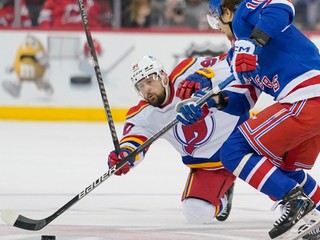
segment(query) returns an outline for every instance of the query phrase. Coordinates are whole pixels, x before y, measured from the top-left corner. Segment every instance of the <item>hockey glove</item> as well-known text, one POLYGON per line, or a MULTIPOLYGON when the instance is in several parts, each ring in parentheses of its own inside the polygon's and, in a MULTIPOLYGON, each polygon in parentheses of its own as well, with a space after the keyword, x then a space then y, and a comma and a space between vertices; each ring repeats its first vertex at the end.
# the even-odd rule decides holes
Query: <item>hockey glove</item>
MULTIPOLYGON (((109 168, 110 168, 119 163, 121 160, 122 159, 129 155, 131 151, 127 150, 128 149, 121 148, 121 153, 120 151, 119 156, 115 151, 111 151, 108 157, 108 164, 109 168)), ((123 167, 116 172, 115 171, 115 175, 121 176, 119 175, 125 174, 129 172, 131 167, 132 166, 129 166, 134 164, 131 162, 135 160, 130 161, 126 163, 123 167)))
POLYGON ((261 47, 256 44, 256 42, 248 38, 240 39, 234 42, 234 49, 232 61, 232 71, 236 79, 241 81, 243 84, 247 84, 251 82, 258 74, 259 70, 258 59, 258 55, 261 49, 261 47))
MULTIPOLYGON (((218 107, 218 106, 214 99, 212 97, 210 98, 206 101, 206 103, 208 107, 208 108, 217 107, 218 107)), ((201 98, 207 93, 203 91, 199 91, 195 92, 192 96, 194 97, 201 98)))
POLYGON ((201 119, 204 114, 203 110, 202 109, 199 105, 196 104, 196 100, 199 98, 191 98, 177 104, 176 109, 178 113, 176 117, 176 119, 184 125, 191 125, 195 123, 199 120, 201 119))
POLYGON ((211 78, 215 75, 213 70, 210 68, 203 68, 198 70, 194 73, 190 75, 178 85, 178 88, 176 92, 176 96, 183 100, 186 99, 190 98, 193 93, 199 90, 210 90, 212 89, 212 85, 211 78))

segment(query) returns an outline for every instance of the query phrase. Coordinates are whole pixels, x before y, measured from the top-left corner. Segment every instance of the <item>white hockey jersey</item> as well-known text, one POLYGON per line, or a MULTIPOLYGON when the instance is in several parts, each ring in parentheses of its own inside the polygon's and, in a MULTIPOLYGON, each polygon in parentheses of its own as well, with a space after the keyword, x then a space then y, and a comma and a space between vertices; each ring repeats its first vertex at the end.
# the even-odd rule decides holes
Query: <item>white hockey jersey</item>
MULTIPOLYGON (((136 148, 175 118, 177 113, 175 109, 177 103, 182 100, 174 94, 180 82, 198 69, 205 67, 213 68, 215 75, 212 80, 214 86, 226 79, 230 74, 230 70, 227 61, 222 57, 211 57, 209 58, 202 57, 198 58, 189 58, 184 60, 176 66, 169 76, 170 84, 170 98, 168 103, 161 107, 153 107, 143 100, 137 105, 128 110, 123 131, 123 137, 120 142, 121 146, 133 149, 136 148)), ((212 108, 209 114, 198 122, 190 126, 185 126, 179 123, 161 137, 165 139, 181 154, 183 163, 192 168, 219 169, 223 167, 219 155, 219 149, 235 128, 242 122, 248 118, 248 113, 242 116, 234 116, 212 108)), ((147 149, 136 157, 135 161, 135 165, 143 159, 147 149)))

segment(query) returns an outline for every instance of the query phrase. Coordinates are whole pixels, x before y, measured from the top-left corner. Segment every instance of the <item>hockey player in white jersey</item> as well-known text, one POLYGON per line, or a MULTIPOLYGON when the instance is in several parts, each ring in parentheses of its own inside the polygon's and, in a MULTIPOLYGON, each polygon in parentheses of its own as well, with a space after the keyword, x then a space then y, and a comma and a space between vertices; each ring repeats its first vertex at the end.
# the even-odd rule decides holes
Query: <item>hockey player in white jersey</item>
MULTIPOLYGON (((109 167, 113 166, 153 135, 171 120, 175 118, 176 112, 176 105, 183 99, 188 97, 196 90, 205 88, 209 89, 226 78, 229 73, 229 67, 224 57, 198 58, 192 58, 186 59, 176 66, 172 72, 168 74, 161 63, 156 59, 150 56, 145 56, 132 66, 132 82, 134 88, 143 99, 128 111, 123 130, 123 136, 120 142, 121 151, 118 155, 114 150, 109 154, 108 163, 109 167)), ((226 220, 231 210, 234 183, 235 177, 223 168, 220 159, 220 148, 223 143, 239 124, 248 118, 249 114, 245 113, 241 116, 235 116, 221 112, 214 115, 205 106, 206 116, 197 123, 191 126, 183 126, 180 122, 161 137, 167 140, 181 155, 183 163, 191 169, 182 196, 182 207, 185 218, 190 223, 200 224, 213 222, 215 218, 220 221, 226 220)), ((142 161, 148 149, 146 149, 118 171, 116 175, 126 174, 133 167, 142 161)))

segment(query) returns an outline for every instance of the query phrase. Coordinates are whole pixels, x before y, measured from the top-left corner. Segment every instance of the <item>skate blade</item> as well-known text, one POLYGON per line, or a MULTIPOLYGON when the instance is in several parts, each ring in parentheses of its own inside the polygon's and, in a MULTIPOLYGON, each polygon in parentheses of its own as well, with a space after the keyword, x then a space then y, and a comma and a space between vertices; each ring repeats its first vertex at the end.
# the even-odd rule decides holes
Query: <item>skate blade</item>
POLYGON ((306 221, 305 227, 301 229, 298 232, 298 228, 293 228, 286 232, 274 239, 292 240, 296 240, 300 239, 304 236, 311 232, 313 230, 320 226, 320 215, 318 211, 316 210, 312 210, 312 211, 302 218, 305 223, 306 221))

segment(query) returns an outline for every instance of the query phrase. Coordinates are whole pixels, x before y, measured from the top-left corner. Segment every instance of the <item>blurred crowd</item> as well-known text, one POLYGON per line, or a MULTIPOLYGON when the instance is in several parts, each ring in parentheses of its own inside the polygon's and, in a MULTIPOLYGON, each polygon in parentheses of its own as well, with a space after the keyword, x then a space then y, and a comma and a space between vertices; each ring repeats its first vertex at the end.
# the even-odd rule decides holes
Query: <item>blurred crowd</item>
POLYGON ((296 15, 296 19, 295 19, 297 27, 304 30, 313 30, 320 31, 320 1, 318 0, 293 0, 293 4, 295 5, 296 15))
MULTIPOLYGON (((208 0, 83 0, 83 2, 88 14, 90 28, 180 28, 204 30, 210 29, 206 19, 208 0)), ((83 26, 77 0, 0 0, 0 27, 17 27, 68 28, 79 28, 83 26)), ((302 30, 311 30, 320 31, 320 0, 292 0, 296 8, 295 25, 302 30)))

